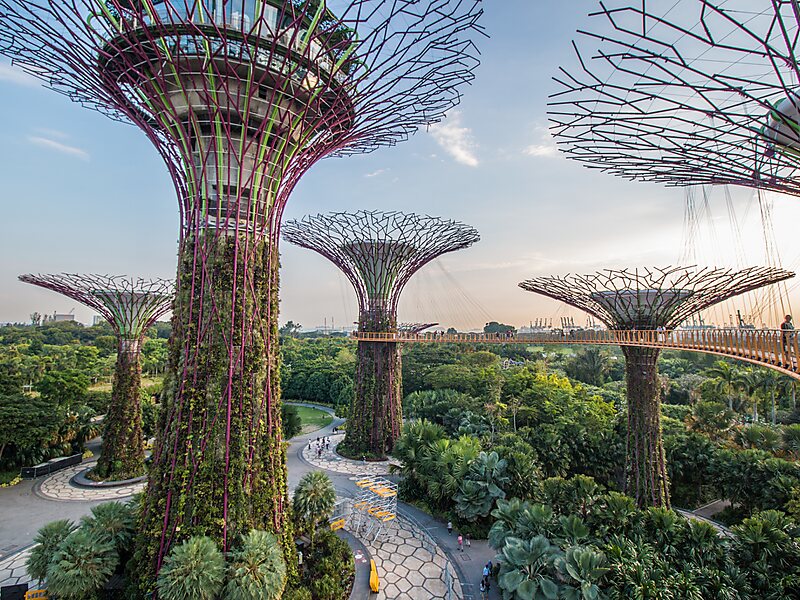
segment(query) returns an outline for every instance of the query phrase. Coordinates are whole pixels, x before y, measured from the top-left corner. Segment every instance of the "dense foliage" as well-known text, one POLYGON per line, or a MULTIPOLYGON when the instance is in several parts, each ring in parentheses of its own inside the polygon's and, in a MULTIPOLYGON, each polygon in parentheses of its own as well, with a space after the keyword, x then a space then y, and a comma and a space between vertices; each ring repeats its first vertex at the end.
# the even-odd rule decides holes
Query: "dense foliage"
MULTIPOLYGON (((0 327, 0 420, 3 424, 0 434, 0 477, 3 471, 18 473, 20 467, 36 464, 48 459, 83 451, 83 443, 101 432, 102 425, 92 421, 93 417, 104 414, 110 401, 108 382, 115 369, 117 345, 112 330, 106 323, 86 328, 77 322, 65 321, 36 325, 11 325, 0 327)), ((142 361, 145 373, 152 375, 162 372, 166 363, 166 345, 170 325, 158 323, 150 330, 142 348, 142 361)), ((148 401, 155 391, 148 387, 141 396, 148 401)))
POLYGON ((498 581, 507 598, 526 600, 533 598, 606 598, 625 600, 632 598, 673 599, 774 599, 796 597, 800 590, 800 527, 778 510, 757 513, 734 528, 730 538, 723 536, 709 523, 685 519, 670 510, 655 508, 638 511, 632 499, 615 492, 603 493, 599 486, 558 479, 542 482, 535 502, 519 500, 500 501, 493 513, 496 520, 489 534, 490 543, 498 552, 500 567, 498 581))

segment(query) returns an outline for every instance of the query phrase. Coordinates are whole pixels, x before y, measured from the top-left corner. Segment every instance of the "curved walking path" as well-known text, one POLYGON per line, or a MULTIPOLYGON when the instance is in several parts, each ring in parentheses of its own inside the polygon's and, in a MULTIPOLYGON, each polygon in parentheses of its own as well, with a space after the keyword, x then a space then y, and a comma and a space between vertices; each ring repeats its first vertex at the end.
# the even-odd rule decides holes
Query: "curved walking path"
POLYGON ((71 479, 80 472, 97 463, 91 462, 78 465, 61 470, 47 477, 34 487, 35 493, 44 498, 50 500, 66 502, 107 501, 122 500, 144 490, 147 482, 143 481, 128 485, 116 487, 102 487, 92 488, 76 486, 71 479))
MULTIPOLYGON (((358 521, 350 509, 345 508, 346 528, 362 542, 376 564, 381 582, 381 592, 370 597, 384 600, 477 599, 477 595, 465 594, 462 586, 463 577, 453 546, 456 537, 452 536, 451 545, 440 543, 448 537, 445 525, 407 505, 398 502, 398 517, 387 525, 385 532, 377 541, 360 537, 357 529, 358 521)), ((390 461, 364 462, 344 458, 335 453, 335 448, 343 438, 343 434, 335 435, 331 431, 343 423, 343 419, 335 418, 328 427, 292 439, 287 455, 290 494, 304 474, 313 470, 323 470, 328 473, 340 498, 345 498, 345 505, 361 491, 354 483, 364 475, 388 476, 390 461), (318 437, 331 437, 330 448, 323 450, 321 456, 316 455, 315 444, 318 437)), ((307 405, 334 414, 331 409, 317 405, 307 405)))
MULTIPOLYGON (((469 593, 470 584, 463 585, 462 563, 474 555, 476 559, 470 567, 479 573, 483 556, 477 541, 469 552, 458 553, 455 544, 455 535, 448 536, 445 525, 411 506, 398 502, 398 517, 387 525, 386 532, 377 541, 360 536, 354 519, 349 519, 347 529, 356 539, 347 540, 357 557, 356 580, 350 600, 388 600, 477 599, 477 594, 469 593), (369 558, 375 560, 381 582, 381 591, 377 594, 369 594, 368 571, 369 558)), ((116 488, 91 489, 78 487, 71 483, 72 476, 89 466, 90 462, 63 470, 40 480, 25 481, 13 487, 0 489, 0 586, 30 582, 24 566, 29 554, 33 538, 40 527, 50 521, 65 518, 76 521, 101 502, 124 499, 143 489, 144 482, 116 488)), ((288 485, 291 494, 303 475, 314 470, 325 470, 329 474, 340 497, 346 502, 356 496, 360 490, 354 482, 365 474, 388 476, 390 461, 366 462, 345 459, 334 452, 343 435, 332 436, 332 430, 343 423, 330 408, 308 403, 298 403, 328 412, 335 418, 328 427, 291 439, 287 453, 288 485), (309 448, 309 441, 318 437, 332 437, 330 447, 319 458, 309 448)))

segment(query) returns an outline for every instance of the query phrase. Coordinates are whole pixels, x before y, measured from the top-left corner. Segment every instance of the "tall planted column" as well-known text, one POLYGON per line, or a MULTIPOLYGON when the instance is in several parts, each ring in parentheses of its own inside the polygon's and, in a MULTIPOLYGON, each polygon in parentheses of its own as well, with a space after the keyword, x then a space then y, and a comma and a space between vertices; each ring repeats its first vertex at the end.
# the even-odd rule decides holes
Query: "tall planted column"
POLYGON ((437 218, 399 212, 358 211, 353 213, 339 213, 311 216, 299 221, 289 221, 284 226, 284 239, 294 244, 316 251, 339 267, 353 285, 359 301, 359 332, 385 333, 385 341, 358 341, 355 395, 349 414, 344 441, 339 446, 340 451, 351 457, 383 457, 392 450, 399 435, 402 422, 402 379, 400 345, 390 339, 397 331, 397 311, 400 294, 413 274, 425 265, 443 254, 468 247, 480 239, 477 230, 464 224, 437 218))
POLYGON ((140 127, 163 158, 176 190, 182 220, 169 376, 137 549, 143 589, 149 592, 165 558, 175 544, 194 534, 209 534, 227 552, 240 533, 253 526, 276 530, 283 540, 290 570, 295 564, 286 516, 285 459, 280 427, 277 341, 278 243, 282 213, 298 180, 321 158, 369 152, 403 140, 420 128, 439 121, 459 100, 461 86, 469 82, 478 63, 475 40, 479 35, 480 0, 421 0, 387 3, 382 0, 345 0, 336 4, 310 0, 104 0, 44 1, 0 0, 0 51, 78 102, 140 127))
POLYGON ((657 364, 660 351, 654 348, 622 347, 626 362, 626 384, 628 403, 628 415, 626 477, 626 493, 635 498, 643 505, 670 508, 669 483, 662 437, 660 388, 657 364))
POLYGON ((118 346, 118 351, 112 385, 112 398, 105 416, 101 449, 96 471, 100 476, 115 475, 120 479, 129 476, 133 477, 144 474, 144 443, 142 430, 140 345, 138 340, 120 339, 118 346))
MULTIPOLYGON (((570 275, 563 277, 538 277, 519 283, 520 288, 565 302, 596 317, 612 330, 620 331, 622 340, 636 340, 630 331, 652 331, 653 338, 671 335, 669 331, 704 309, 729 298, 792 277, 793 273, 778 268, 756 267, 740 270, 668 267, 638 269, 606 270, 587 275, 570 275)), ((627 343, 621 347, 626 360, 627 403, 628 421, 625 489, 641 506, 670 507, 669 484, 662 436, 660 391, 657 364, 660 350, 627 343)))
POLYGON ((117 355, 110 400, 103 422, 101 453, 93 473, 102 479, 122 480, 145 475, 145 462, 140 390, 141 386, 141 373, 140 354, 142 341, 147 329, 169 310, 173 300, 173 282, 165 280, 129 279, 117 276, 64 274, 50 275, 29 275, 19 276, 21 281, 58 292, 90 307, 100 313, 111 326, 117 338, 117 355))
MULTIPOLYGON (((358 341, 353 405, 350 410, 345 445, 357 454, 359 448, 362 453, 381 456, 393 449, 394 443, 399 436, 402 423, 402 369, 400 344, 393 342, 380 342, 358 341)), ((359 322, 359 331, 374 332, 397 332, 396 320, 382 310, 363 314, 359 322)))

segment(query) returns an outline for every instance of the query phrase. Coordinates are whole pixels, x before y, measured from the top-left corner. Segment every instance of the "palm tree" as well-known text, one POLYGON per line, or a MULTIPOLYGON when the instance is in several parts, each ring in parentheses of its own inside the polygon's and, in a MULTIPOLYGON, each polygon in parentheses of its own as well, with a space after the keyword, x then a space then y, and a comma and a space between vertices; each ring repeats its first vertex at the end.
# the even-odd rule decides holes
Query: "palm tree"
POLYGON ((773 426, 776 425, 776 394, 780 382, 780 378, 775 371, 767 369, 756 369, 753 373, 756 394, 763 394, 764 398, 769 397, 771 402, 771 421, 773 426))
POLYGON ((762 389, 761 381, 756 371, 752 369, 746 369, 742 371, 737 379, 737 388, 745 393, 751 400, 753 404, 753 423, 758 422, 758 407, 759 395, 762 389))
POLYGON ((312 471, 303 476, 294 492, 293 503, 293 509, 295 516, 299 523, 308 529, 313 547, 316 529, 320 523, 329 519, 332 514, 336 499, 336 493, 333 485, 328 475, 321 471, 312 471))
POLYGON ((729 410, 733 410, 733 397, 734 390, 738 389, 742 373, 739 369, 727 362, 721 361, 717 361, 713 366, 706 370, 707 375, 717 380, 716 385, 717 389, 724 394, 727 400, 729 410))
POLYGON ((570 375, 576 379, 590 385, 601 386, 604 384, 606 375, 609 369, 610 363, 610 358, 608 353, 597 347, 588 347, 576 355, 571 364, 570 375))

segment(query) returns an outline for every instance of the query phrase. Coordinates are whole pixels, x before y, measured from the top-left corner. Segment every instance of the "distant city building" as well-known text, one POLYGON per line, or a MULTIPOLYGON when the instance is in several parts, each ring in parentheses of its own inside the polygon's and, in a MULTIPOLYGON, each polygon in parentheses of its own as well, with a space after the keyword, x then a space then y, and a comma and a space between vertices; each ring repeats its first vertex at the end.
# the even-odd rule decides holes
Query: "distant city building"
POLYGON ((42 322, 56 322, 71 321, 75 321, 75 316, 73 313, 61 314, 55 312, 51 315, 44 315, 42 322))
POLYGON ((92 326, 95 326, 104 323, 105 321, 104 317, 100 315, 94 315, 93 318, 92 322, 92 326))

